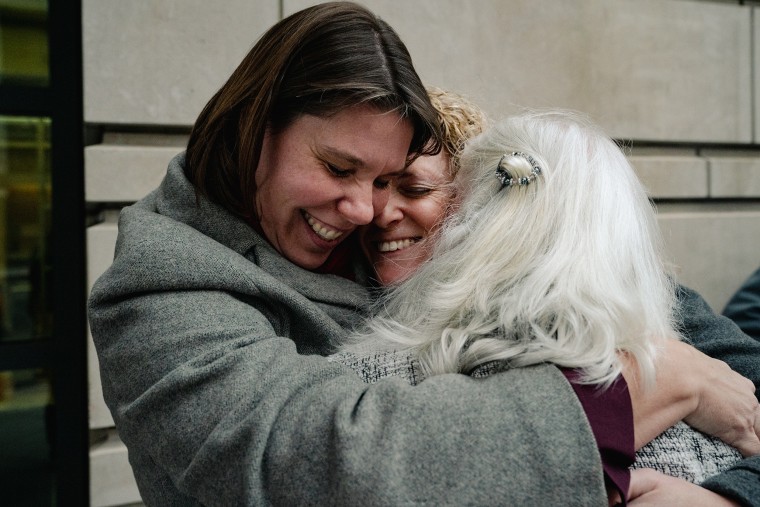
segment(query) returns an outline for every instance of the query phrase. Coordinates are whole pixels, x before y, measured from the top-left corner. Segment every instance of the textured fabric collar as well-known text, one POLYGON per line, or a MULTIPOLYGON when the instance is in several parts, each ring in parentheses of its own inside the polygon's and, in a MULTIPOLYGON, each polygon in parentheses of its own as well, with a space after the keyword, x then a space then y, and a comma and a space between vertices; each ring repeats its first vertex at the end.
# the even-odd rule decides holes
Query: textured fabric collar
POLYGON ((155 204, 157 213, 170 217, 191 227, 242 255, 246 253, 254 244, 256 235, 250 226, 242 220, 234 216, 223 208, 202 197, 196 197, 195 188, 184 175, 185 153, 183 152, 174 157, 169 164, 167 174, 157 191, 155 204))
POLYGON ((369 299, 367 289, 352 281, 336 275, 321 274, 306 270, 295 265, 283 257, 265 240, 259 236, 255 235, 253 248, 249 250, 247 257, 266 271, 279 279, 299 292, 312 301, 320 301, 360 309, 365 308, 369 299))

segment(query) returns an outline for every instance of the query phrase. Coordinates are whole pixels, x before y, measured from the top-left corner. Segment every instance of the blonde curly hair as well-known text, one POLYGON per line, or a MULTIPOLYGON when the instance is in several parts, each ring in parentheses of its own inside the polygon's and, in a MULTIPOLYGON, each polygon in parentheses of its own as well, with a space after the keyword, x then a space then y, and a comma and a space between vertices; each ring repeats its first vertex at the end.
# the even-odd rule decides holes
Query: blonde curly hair
POLYGON ((488 123, 485 113, 476 105, 460 94, 435 87, 428 87, 427 90, 432 104, 438 112, 443 140, 442 147, 450 156, 450 177, 455 176, 459 169, 460 163, 459 157, 467 141, 484 131, 488 123))

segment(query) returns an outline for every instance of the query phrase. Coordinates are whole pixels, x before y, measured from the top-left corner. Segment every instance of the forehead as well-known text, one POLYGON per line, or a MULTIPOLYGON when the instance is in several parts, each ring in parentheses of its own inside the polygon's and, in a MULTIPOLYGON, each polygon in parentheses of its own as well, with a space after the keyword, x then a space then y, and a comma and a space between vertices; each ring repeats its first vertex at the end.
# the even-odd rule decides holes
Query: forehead
POLYGON ((425 180, 437 182, 450 182, 453 176, 449 170, 450 158, 448 154, 442 151, 438 154, 433 156, 421 156, 417 158, 409 165, 407 169, 399 178, 401 180, 425 180))
POLYGON ((404 168, 413 132, 412 123, 394 111, 384 112, 370 106, 353 106, 327 117, 304 115, 296 121, 303 127, 302 132, 309 140, 315 150, 321 155, 341 159, 356 168, 384 168, 388 170, 399 171, 404 168))

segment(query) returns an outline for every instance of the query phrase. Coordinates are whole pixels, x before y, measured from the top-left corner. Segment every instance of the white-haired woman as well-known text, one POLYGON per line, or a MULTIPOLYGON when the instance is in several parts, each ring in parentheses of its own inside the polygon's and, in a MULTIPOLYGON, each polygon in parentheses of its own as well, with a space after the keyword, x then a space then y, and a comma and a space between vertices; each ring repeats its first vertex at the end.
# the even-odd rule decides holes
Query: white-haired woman
MULTIPOLYGON (((654 213, 644 190, 619 148, 599 129, 575 115, 548 112, 526 114, 506 120, 472 142, 463 155, 453 189, 461 199, 459 210, 443 225, 431 260, 424 263, 405 283, 393 288, 378 306, 380 312, 360 337, 359 350, 405 350, 416 362, 407 366, 394 355, 389 356, 397 371, 415 382, 427 376, 445 373, 488 373, 498 365, 525 366, 549 362, 580 372, 576 382, 609 387, 621 373, 620 352, 635 359, 644 383, 654 382, 657 352, 664 340, 681 338, 673 321, 677 290, 662 260, 661 243, 654 213)), ((705 437, 702 442, 718 461, 701 472, 714 472, 738 459, 740 455, 705 437)), ((662 449, 651 449, 643 463, 662 463, 662 449)))
POLYGON ((617 351, 629 351, 636 359, 645 379, 653 379, 657 345, 662 339, 678 336, 672 322, 674 287, 661 260, 655 215, 644 191, 621 151, 606 136, 575 118, 555 113, 538 113, 509 118, 474 140, 465 151, 455 184, 462 199, 457 213, 451 215, 441 232, 432 258, 384 301, 382 313, 370 322, 372 343, 413 348, 426 375, 467 371, 496 360, 508 360, 514 367, 547 362, 582 369, 589 383, 610 383, 621 371, 617 351))

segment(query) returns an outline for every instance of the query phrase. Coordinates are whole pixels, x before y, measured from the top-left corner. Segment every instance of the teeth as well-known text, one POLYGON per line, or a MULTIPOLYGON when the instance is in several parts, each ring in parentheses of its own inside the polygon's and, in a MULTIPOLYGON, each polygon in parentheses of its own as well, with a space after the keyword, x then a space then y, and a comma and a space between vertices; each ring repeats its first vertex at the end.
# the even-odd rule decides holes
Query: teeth
POLYGON ((308 213, 304 212, 304 214, 307 219, 307 221, 315 233, 323 239, 331 241, 340 237, 343 233, 339 231, 332 230, 325 227, 319 223, 312 217, 308 213))
POLYGON ((377 247, 380 252, 391 252, 404 249, 414 244, 419 240, 413 239, 408 238, 408 239, 378 243, 377 247))

